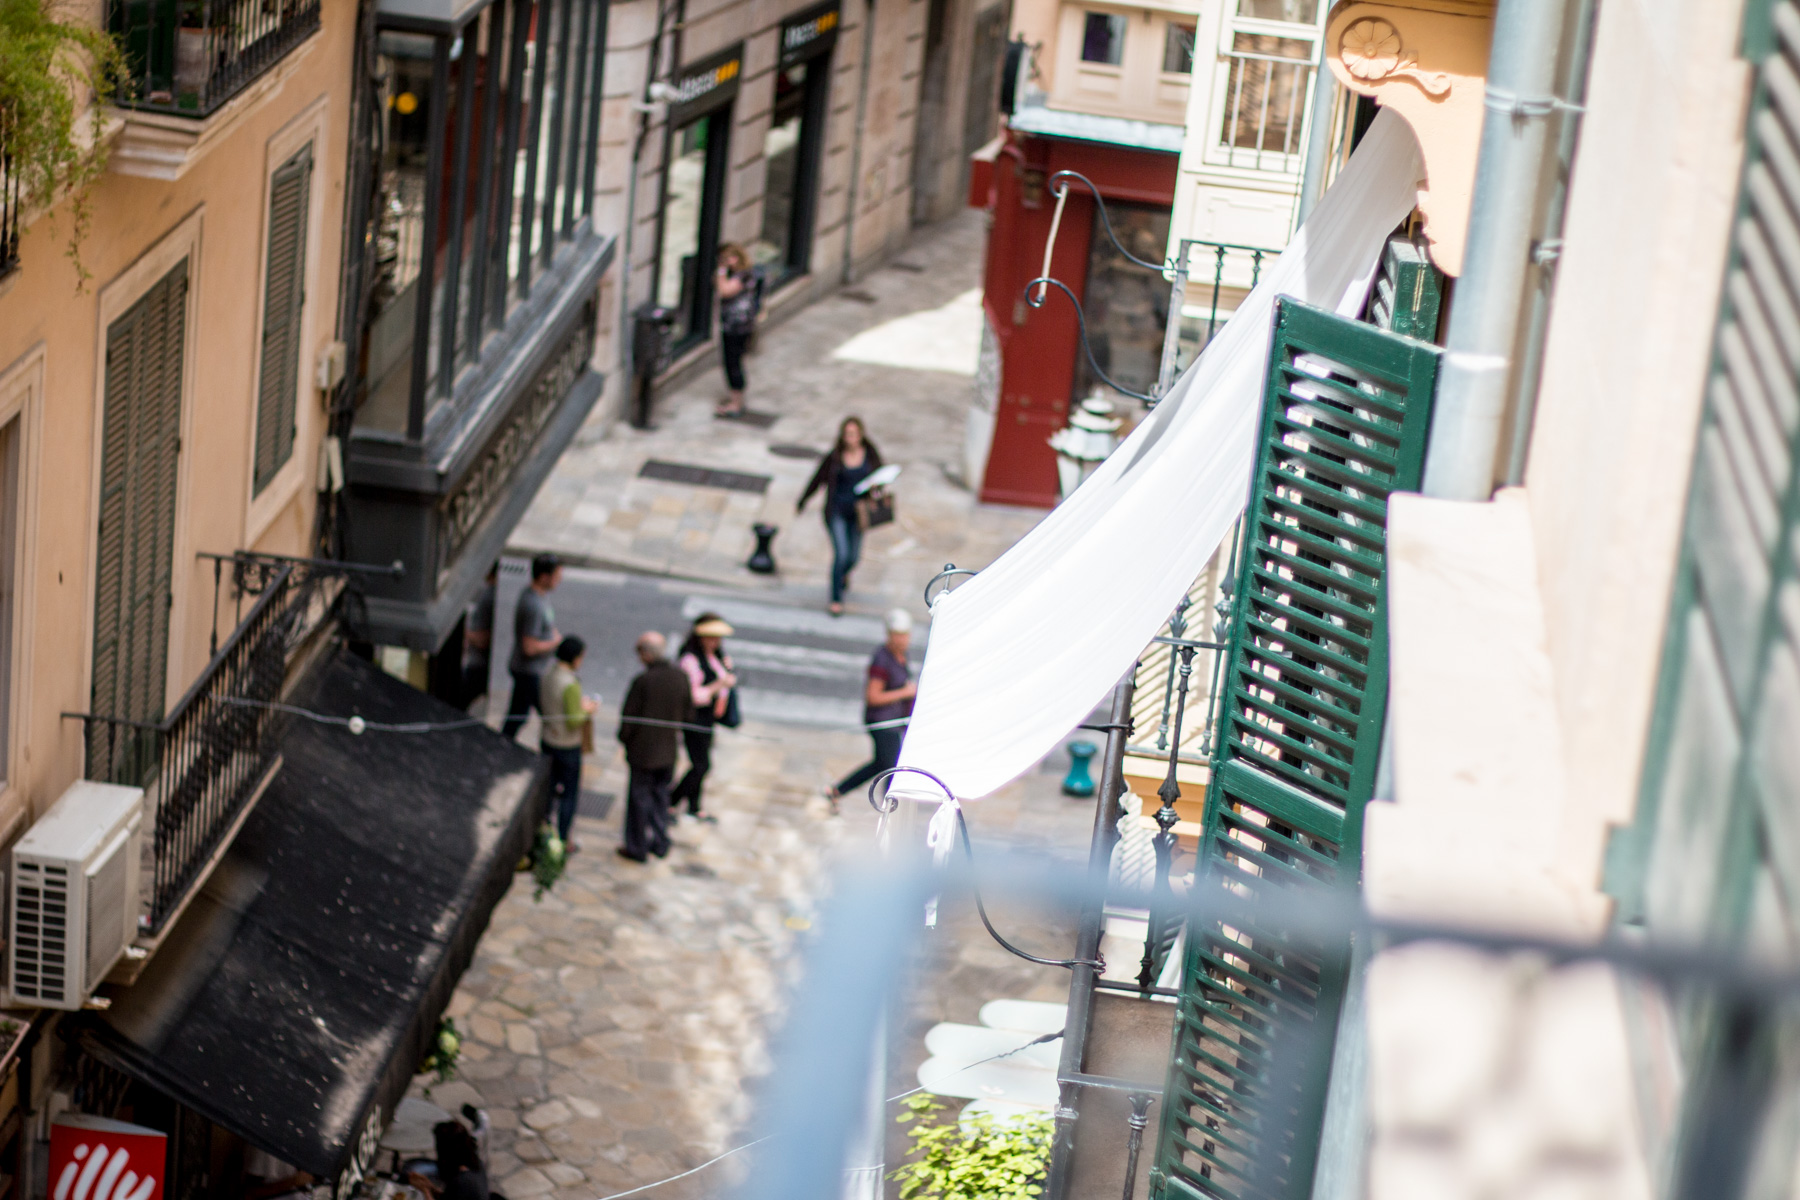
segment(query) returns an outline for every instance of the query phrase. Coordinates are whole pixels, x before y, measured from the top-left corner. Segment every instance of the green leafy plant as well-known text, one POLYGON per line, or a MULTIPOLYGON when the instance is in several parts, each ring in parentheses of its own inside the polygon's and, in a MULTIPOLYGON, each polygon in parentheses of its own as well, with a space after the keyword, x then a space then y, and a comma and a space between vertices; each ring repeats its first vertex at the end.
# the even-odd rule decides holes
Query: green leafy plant
POLYGON ((539 827, 531 858, 531 867, 535 882, 534 902, 541 901, 542 897, 560 878, 565 870, 567 859, 566 845, 547 822, 539 827))
POLYGON ((440 1019, 433 1040, 432 1049, 421 1063, 419 1073, 434 1072, 438 1083, 447 1082, 454 1077, 461 1052, 461 1036, 452 1018, 446 1016, 440 1019))
POLYGON ((66 189, 70 199, 71 226, 68 253, 77 273, 77 290, 82 290, 90 277, 80 259, 80 248, 89 224, 88 191, 105 169, 104 104, 118 95, 128 79, 127 62, 117 42, 105 32, 82 23, 78 18, 60 19, 49 0, 0 0, 0 147, 28 200, 44 204, 66 189), (92 96, 86 115, 91 122, 90 137, 80 137, 83 102, 92 96))
POLYGON ((911 1145, 907 1161, 888 1177, 900 1183, 900 1200, 1028 1200, 1041 1194, 1048 1169, 1054 1126, 1049 1114, 1036 1114, 999 1121, 984 1113, 963 1124, 954 1116, 944 1117, 949 1108, 923 1092, 908 1099, 896 1121, 914 1126, 907 1132, 911 1145))

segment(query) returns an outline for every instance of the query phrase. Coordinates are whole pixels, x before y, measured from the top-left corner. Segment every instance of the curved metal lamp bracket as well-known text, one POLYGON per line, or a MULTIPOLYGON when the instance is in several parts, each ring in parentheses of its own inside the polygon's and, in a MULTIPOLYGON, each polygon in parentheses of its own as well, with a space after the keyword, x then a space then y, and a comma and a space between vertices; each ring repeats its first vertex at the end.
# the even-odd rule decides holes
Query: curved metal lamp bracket
POLYGON ((1083 352, 1094 375, 1109 387, 1122 394, 1149 404, 1154 404, 1157 398, 1128 388, 1118 383, 1099 367, 1092 353, 1085 325, 1085 317, 1078 299, 1067 285, 1053 277, 1041 276, 1029 281, 1025 286, 1025 303, 1032 308, 1041 308, 1047 298, 1047 286, 1053 286, 1067 296, 1074 310, 1078 324, 1078 335, 1083 352), (1034 287, 1040 288, 1039 297, 1034 300, 1030 294, 1034 287))

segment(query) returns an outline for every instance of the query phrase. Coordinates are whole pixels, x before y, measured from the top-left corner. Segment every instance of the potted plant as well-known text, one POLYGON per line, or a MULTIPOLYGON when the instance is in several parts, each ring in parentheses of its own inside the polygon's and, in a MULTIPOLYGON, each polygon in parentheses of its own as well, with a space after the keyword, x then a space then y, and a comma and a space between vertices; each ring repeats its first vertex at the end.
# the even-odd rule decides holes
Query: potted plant
POLYGON ((72 224, 68 252, 76 267, 79 289, 88 279, 78 254, 88 217, 85 201, 87 190, 105 169, 105 146, 101 136, 105 102, 115 96, 126 78, 125 59, 113 37, 74 18, 64 20, 52 7, 52 0, 0 0, 0 153, 20 183, 28 203, 48 204, 66 193, 71 201, 72 224), (92 124, 85 133, 78 126, 85 116, 92 124))

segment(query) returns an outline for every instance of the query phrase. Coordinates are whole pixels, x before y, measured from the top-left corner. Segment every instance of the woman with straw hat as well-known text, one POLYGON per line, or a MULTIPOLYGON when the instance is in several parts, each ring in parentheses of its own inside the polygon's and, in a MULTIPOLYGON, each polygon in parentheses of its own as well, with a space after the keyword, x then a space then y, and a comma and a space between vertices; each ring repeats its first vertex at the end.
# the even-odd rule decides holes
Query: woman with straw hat
POLYGON ((709 769, 714 724, 734 726, 738 723, 734 692, 737 681, 730 658, 722 651, 722 640, 735 632, 719 614, 708 612, 697 617, 679 653, 678 664, 689 679, 693 707, 683 737, 691 766, 671 794, 671 816, 678 812, 684 800, 689 804, 689 818, 712 823, 716 818, 702 811, 702 787, 709 769))

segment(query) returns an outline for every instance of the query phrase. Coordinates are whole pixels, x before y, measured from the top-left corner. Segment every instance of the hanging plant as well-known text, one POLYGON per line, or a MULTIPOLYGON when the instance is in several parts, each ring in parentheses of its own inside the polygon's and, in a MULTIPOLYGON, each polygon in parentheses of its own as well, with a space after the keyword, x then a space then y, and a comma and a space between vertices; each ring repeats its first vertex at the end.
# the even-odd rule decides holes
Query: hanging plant
POLYGON ((540 826, 531 856, 532 871, 536 884, 533 902, 540 901, 563 874, 567 860, 566 845, 548 822, 540 826))
POLYGON ((117 96, 128 78, 126 59, 113 36, 83 23, 73 11, 65 21, 52 9, 53 0, 0 0, 0 151, 19 180, 27 202, 45 203, 66 190, 70 201, 71 225, 68 254, 77 271, 77 291, 83 290, 89 277, 79 256, 89 223, 88 191, 105 169, 105 147, 101 138, 105 104, 117 96), (91 123, 88 137, 81 136, 83 102, 91 96, 85 115, 91 123))
POLYGON ((1055 1127, 1049 1114, 1034 1114, 998 1121, 984 1113, 964 1124, 954 1117, 943 1119, 947 1107, 925 1092, 909 1098, 897 1122, 910 1125, 908 1160, 888 1176, 900 1183, 899 1200, 1028 1200, 1043 1193, 1055 1127))
POLYGON ((452 1018, 446 1016, 440 1019, 433 1039, 432 1048, 420 1065, 419 1074, 434 1072, 438 1083, 448 1082, 454 1077, 460 1056, 461 1037, 452 1018))

